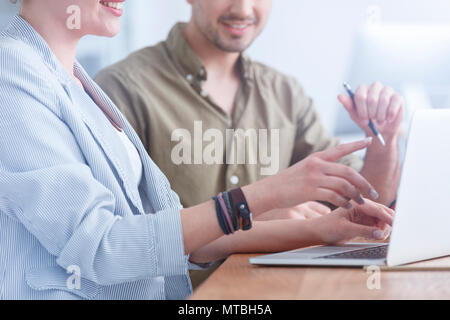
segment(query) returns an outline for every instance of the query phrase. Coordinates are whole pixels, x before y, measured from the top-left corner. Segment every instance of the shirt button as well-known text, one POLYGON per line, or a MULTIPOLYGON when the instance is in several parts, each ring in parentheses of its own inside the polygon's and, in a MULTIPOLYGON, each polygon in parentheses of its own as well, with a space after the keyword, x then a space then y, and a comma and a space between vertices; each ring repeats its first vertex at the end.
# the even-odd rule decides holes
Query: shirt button
POLYGON ((192 82, 193 80, 193 75, 192 74, 188 74, 186 77, 186 79, 188 82, 192 82))
POLYGON ((236 176, 231 176, 230 179, 231 184, 236 185, 239 183, 239 178, 236 176))
POLYGON ((202 94, 200 95, 205 98, 209 95, 208 94, 205 90, 202 90, 200 94, 202 94))

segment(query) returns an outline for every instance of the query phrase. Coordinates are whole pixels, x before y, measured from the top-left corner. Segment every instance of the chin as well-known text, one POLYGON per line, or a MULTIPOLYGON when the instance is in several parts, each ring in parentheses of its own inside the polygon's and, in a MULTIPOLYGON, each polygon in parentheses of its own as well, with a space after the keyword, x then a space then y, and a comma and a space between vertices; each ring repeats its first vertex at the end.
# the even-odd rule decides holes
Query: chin
POLYGON ((251 45, 251 41, 234 40, 230 40, 232 41, 223 42, 221 46, 221 49, 227 52, 234 53, 239 52, 243 52, 251 45))
POLYGON ((112 28, 108 28, 108 29, 103 36, 106 37, 113 37, 117 35, 120 31, 120 25, 112 28))
POLYGON ((117 35, 120 31, 120 24, 119 22, 116 22, 112 23, 108 23, 104 24, 100 27, 96 28, 96 32, 92 32, 97 36, 110 37, 113 37, 117 35))

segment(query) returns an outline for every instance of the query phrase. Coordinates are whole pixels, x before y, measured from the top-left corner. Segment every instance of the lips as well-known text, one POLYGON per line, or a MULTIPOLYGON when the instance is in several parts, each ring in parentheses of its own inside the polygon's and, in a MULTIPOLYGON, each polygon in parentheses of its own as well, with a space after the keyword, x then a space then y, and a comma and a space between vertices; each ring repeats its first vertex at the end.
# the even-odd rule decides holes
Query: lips
POLYGON ((120 17, 121 16, 123 12, 123 8, 125 0, 117 0, 115 1, 100 1, 100 4, 106 8, 108 10, 115 15, 120 17))
POLYGON ((235 37, 243 36, 249 28, 253 26, 253 22, 233 21, 221 21, 224 26, 232 36, 237 36, 235 37))

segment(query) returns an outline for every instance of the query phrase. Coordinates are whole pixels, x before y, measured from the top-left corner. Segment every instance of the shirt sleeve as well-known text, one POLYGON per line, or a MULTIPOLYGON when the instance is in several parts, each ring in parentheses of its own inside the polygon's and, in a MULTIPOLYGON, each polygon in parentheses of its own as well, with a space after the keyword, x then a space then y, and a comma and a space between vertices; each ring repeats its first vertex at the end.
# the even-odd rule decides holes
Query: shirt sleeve
POLYGON ((0 151, 0 211, 24 226, 56 260, 61 267, 78 266, 82 277, 101 285, 110 285, 157 277, 187 274, 188 267, 184 250, 181 229, 180 207, 166 209, 154 214, 134 215, 129 207, 119 208, 125 213, 117 216, 115 194, 96 179, 79 146, 87 141, 78 141, 71 130, 58 112, 64 106, 53 91, 41 71, 35 68, 26 56, 1 48, 0 53, 0 66, 2 73, 0 84, 0 151))
MULTIPOLYGON (((329 136, 322 124, 319 115, 314 106, 312 99, 306 95, 302 87, 297 83, 294 84, 294 98, 292 102, 296 104, 297 118, 297 123, 296 138, 291 163, 293 164, 302 160, 313 153, 318 152, 332 148, 340 144, 339 139, 329 136)), ((338 162, 351 167, 359 172, 363 166, 363 162, 357 155, 349 155, 338 161, 338 162)))

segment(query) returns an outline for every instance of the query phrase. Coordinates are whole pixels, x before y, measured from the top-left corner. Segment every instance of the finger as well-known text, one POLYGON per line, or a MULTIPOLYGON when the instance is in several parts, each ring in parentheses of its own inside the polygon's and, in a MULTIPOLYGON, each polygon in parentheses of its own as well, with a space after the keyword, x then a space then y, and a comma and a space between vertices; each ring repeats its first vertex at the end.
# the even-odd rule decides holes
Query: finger
POLYGON ((327 214, 331 212, 331 209, 327 206, 315 201, 312 201, 305 204, 312 210, 322 215, 323 215, 327 214))
POLYGON ((338 99, 350 115, 353 115, 357 117, 357 115, 353 101, 351 97, 345 94, 340 94, 338 97, 338 99))
POLYGON ((368 109, 367 105, 368 89, 367 85, 360 85, 355 93, 355 103, 358 116, 360 120, 360 121, 367 122, 367 124, 369 119, 368 116, 368 109))
POLYGON ((348 95, 342 94, 338 96, 338 100, 342 103, 344 107, 347 111, 350 117, 353 121, 354 122, 359 125, 361 123, 361 119, 359 119, 356 108, 353 101, 348 95))
POLYGON ((404 105, 404 101, 403 99, 403 104, 400 108, 400 109, 394 119, 391 125, 392 125, 393 128, 399 128, 401 125, 403 121, 405 109, 404 105))
POLYGON ((395 120, 395 118, 402 107, 403 105, 403 99, 400 95, 396 94, 392 96, 390 103, 387 109, 386 115, 387 119, 388 122, 391 123, 395 120))
POLYGON ((342 144, 330 149, 324 151, 318 152, 315 155, 322 159, 327 161, 334 162, 344 157, 357 151, 368 147, 372 142, 372 137, 362 140, 346 144, 342 144))
POLYGON ((394 92, 393 88, 388 87, 386 87, 382 89, 378 103, 377 109, 376 120, 381 123, 383 123, 386 119, 386 113, 389 105, 391 101, 392 96, 394 92))
POLYGON ((380 82, 376 82, 369 88, 368 93, 367 101, 368 115, 369 119, 376 119, 377 109, 381 91, 384 87, 383 86, 380 82))
POLYGON ((391 215, 389 211, 390 209, 381 204, 366 199, 365 203, 366 204, 355 207, 355 209, 359 214, 363 214, 367 216, 375 218, 391 226, 392 226, 393 222, 393 215, 391 215))
POLYGON ((343 224, 344 225, 344 229, 345 235, 352 239, 355 238, 363 237, 369 240, 383 240, 386 238, 386 234, 384 230, 374 227, 366 226, 354 223, 348 221, 347 223, 343 224))
MULTIPOLYGON (((329 163, 324 166, 323 172, 327 175, 341 178, 347 181, 356 188, 359 193, 364 196, 372 199, 376 200, 380 197, 375 189, 362 175, 352 168, 338 163, 329 163)), ((357 201, 352 197, 358 204, 362 201, 357 201)))
POLYGON ((344 197, 338 193, 332 190, 324 188, 318 188, 317 191, 318 200, 325 201, 330 203, 338 207, 344 208, 345 209, 349 209, 353 208, 353 207, 349 201, 349 200, 344 197))
POLYGON ((353 199, 357 203, 361 205, 364 204, 364 200, 361 195, 360 191, 358 191, 356 187, 350 183, 345 179, 340 177, 328 176, 322 183, 319 187, 326 189, 329 189, 335 192, 348 199, 353 199))

